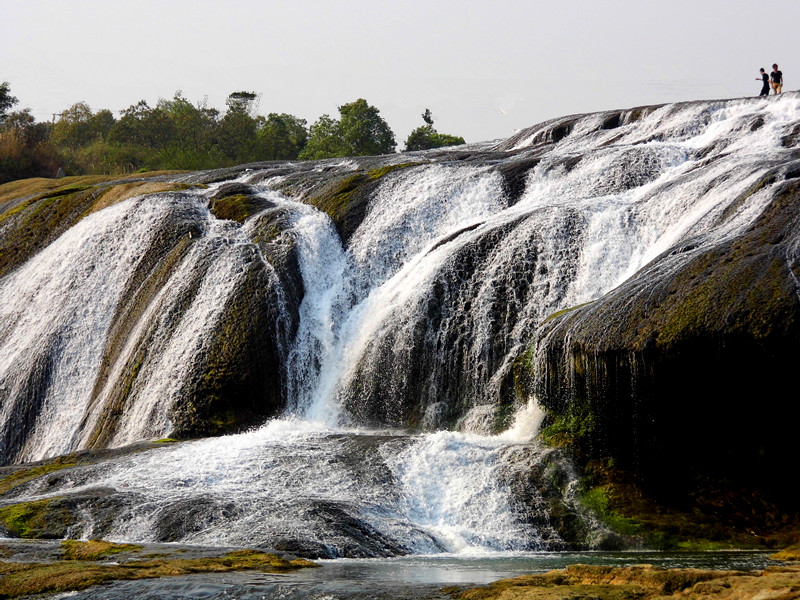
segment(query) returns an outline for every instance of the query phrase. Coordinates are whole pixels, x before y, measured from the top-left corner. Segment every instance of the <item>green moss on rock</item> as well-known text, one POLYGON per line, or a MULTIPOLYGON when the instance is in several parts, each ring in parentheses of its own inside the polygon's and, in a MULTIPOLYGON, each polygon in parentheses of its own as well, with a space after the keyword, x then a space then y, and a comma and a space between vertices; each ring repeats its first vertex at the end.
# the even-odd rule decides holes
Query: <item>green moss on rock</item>
POLYGON ((189 184, 139 179, 135 181, 117 178, 91 176, 61 180, 28 180, 6 184, 0 187, 0 277, 18 267, 85 217, 95 211, 136 195, 182 189, 195 186, 189 184), (53 181, 63 181, 59 185, 53 181))
POLYGON ((76 465, 74 458, 71 454, 70 456, 58 457, 51 462, 32 467, 22 468, 15 471, 0 480, 0 494, 4 493, 18 486, 33 480, 46 474, 76 465))
POLYGON ((212 200, 210 208, 211 212, 219 219, 224 219, 242 223, 248 218, 269 207, 271 203, 265 199, 250 195, 236 194, 212 200))
POLYGON ((271 296, 271 281, 262 261, 249 262, 247 276, 241 279, 229 298, 221 319, 210 338, 212 342, 196 376, 183 391, 184 400, 172 408, 171 415, 174 429, 171 435, 179 438, 222 434, 239 431, 261 423, 281 411, 285 401, 281 379, 283 357, 277 342, 278 328, 277 300, 271 296))
POLYGON ((800 562, 800 544, 796 544, 796 545, 788 547, 778 552, 771 555, 770 558, 774 560, 788 561, 795 562, 800 562))
POLYGON ((97 539, 86 541, 73 540, 69 539, 61 542, 64 560, 96 561, 106 557, 125 552, 137 552, 143 549, 143 546, 134 544, 119 544, 97 539))
POLYGON ((373 180, 378 179, 395 170, 408 168, 413 166, 417 166, 425 163, 415 162, 408 162, 406 163, 402 163, 375 168, 367 171, 367 176, 373 180))
POLYGON ((106 582, 118 580, 134 580, 187 575, 197 573, 222 573, 245 570, 253 570, 272 573, 283 573, 298 569, 319 566, 309 561, 300 559, 288 560, 277 555, 250 550, 229 552, 222 556, 196 559, 156 558, 148 560, 132 560, 118 564, 106 564, 83 560, 70 560, 47 563, 18 563, 0 562, 0 598, 10 598, 48 593, 60 593, 85 589, 106 582))
POLYGON ((775 184, 774 198, 751 227, 736 238, 724 240, 704 250, 681 256, 682 248, 665 255, 645 271, 593 303, 547 319, 538 329, 534 392, 555 420, 543 434, 555 443, 579 443, 586 460, 617 459, 621 467, 640 476, 649 491, 664 499, 680 499, 703 477, 749 484, 790 502, 793 492, 784 475, 792 468, 794 424, 800 420, 800 404, 790 400, 796 393, 788 375, 800 360, 800 300, 796 292, 797 273, 786 259, 797 240, 800 221, 796 208, 800 185, 796 180, 775 184), (585 420, 581 413, 595 425, 580 436, 585 420), (769 399, 769 409, 760 403, 759 399, 769 399))
POLYGON ((333 221, 342 240, 346 244, 366 215, 371 197, 385 176, 393 172, 421 164, 416 161, 398 164, 384 165, 344 172, 320 172, 316 171, 300 173, 288 177, 278 185, 278 189, 289 196, 294 196, 328 214, 333 221))
POLYGON ((75 523, 74 515, 60 503, 60 498, 51 498, 40 500, 8 505, 0 508, 0 519, 14 535, 24 538, 49 539, 55 539, 65 536, 68 527, 75 523))
POLYGON ((575 403, 570 405, 567 413, 551 417, 551 422, 540 431, 540 438, 549 445, 556 447, 571 447, 583 454, 590 443, 596 427, 596 417, 586 403, 575 403))

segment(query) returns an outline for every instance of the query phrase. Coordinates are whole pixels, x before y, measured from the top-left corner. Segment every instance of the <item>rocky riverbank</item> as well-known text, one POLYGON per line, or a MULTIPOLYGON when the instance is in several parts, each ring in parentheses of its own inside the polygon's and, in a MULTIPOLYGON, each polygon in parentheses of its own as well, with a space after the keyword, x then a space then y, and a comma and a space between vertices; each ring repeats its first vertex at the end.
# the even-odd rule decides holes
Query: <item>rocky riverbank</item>
POLYGON ((67 540, 59 543, 6 540, 0 542, 0 598, 8 598, 75 591, 113 581, 149 579, 204 573, 222 574, 233 571, 252 570, 267 573, 284 573, 317 565, 307 560, 248 549, 227 549, 157 544, 140 545, 118 544, 100 540, 83 541, 67 540))
POLYGON ((771 567, 757 571, 725 571, 694 569, 665 569, 647 565, 619 568, 576 564, 561 570, 500 580, 489 585, 465 590, 451 590, 453 600, 572 600, 584 598, 594 600, 651 600, 673 598, 700 600, 792 600, 800 597, 800 565, 792 564, 771 567))

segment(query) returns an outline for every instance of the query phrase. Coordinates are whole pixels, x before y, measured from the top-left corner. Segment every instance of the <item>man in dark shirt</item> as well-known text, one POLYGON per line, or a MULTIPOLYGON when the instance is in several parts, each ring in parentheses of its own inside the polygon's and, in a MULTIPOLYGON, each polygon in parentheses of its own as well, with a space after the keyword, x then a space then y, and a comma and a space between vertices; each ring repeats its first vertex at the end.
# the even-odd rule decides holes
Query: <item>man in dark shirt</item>
POLYGON ((771 74, 771 81, 773 89, 775 94, 781 93, 783 81, 782 76, 782 72, 778 68, 778 64, 773 64, 773 70, 771 74))
POLYGON ((768 96, 770 87, 769 84, 769 78, 764 69, 762 67, 760 70, 760 77, 757 77, 756 80, 761 80, 763 83, 761 91, 759 95, 762 96, 768 96))

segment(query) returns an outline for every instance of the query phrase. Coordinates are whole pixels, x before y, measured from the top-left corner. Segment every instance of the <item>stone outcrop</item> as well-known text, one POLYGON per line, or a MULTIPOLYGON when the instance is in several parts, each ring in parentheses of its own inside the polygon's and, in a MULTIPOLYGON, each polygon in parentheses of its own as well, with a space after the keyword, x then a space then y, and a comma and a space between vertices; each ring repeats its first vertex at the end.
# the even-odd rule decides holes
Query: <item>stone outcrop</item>
POLYGON ((794 485, 785 475, 793 470, 796 429, 800 413, 793 373, 800 356, 800 304, 797 255, 800 229, 798 163, 794 162, 767 177, 777 182, 773 200, 751 227, 741 234, 698 252, 689 244, 671 249, 618 288, 591 303, 559 314, 543 323, 536 334, 536 357, 532 365, 533 388, 539 399, 568 430, 586 460, 616 459, 618 465, 639 474, 648 487, 666 495, 681 495, 688 480, 700 476, 755 484, 790 499, 794 485))

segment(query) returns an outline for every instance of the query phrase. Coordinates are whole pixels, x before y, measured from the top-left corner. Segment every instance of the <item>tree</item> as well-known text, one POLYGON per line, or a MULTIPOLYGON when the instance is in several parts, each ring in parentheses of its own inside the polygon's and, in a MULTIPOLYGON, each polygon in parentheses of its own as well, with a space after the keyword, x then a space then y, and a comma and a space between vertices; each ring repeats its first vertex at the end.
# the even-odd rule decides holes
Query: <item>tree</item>
POLYGON ((384 154, 394 152, 396 147, 395 137, 385 120, 380 117, 378 109, 369 105, 363 98, 339 107, 341 117, 338 122, 325 114, 311 127, 309 140, 300 156, 303 160, 348 156, 362 156, 384 154))
POLYGON ((302 160, 315 160, 334 157, 347 156, 348 152, 341 134, 339 122, 328 115, 324 113, 310 128, 310 134, 304 149, 300 152, 299 157, 302 160))
POLYGON ((45 123, 37 123, 29 108, 4 115, 0 130, 0 183, 30 177, 51 177, 55 175, 62 160, 48 140, 49 126, 45 123))
POLYGON ((174 136, 173 125, 167 113, 161 108, 151 108, 144 99, 121 112, 121 117, 110 130, 109 137, 110 141, 122 144, 128 144, 156 149, 164 148, 174 136))
POLYGON ((18 99, 10 94, 10 86, 8 82, 0 83, 0 123, 3 123, 8 116, 7 111, 12 107, 18 103, 18 99))
POLYGON ((259 144, 263 156, 270 160, 296 160, 305 147, 309 138, 309 134, 305 120, 286 113, 279 114, 271 112, 258 131, 259 144))
POLYGON ((258 159, 256 152, 257 134, 259 121, 250 116, 244 108, 239 106, 231 106, 219 123, 217 130, 217 142, 221 151, 233 164, 253 161, 258 159))
POLYGON ((52 142, 58 146, 76 148, 87 145, 91 141, 93 136, 89 124, 89 122, 93 115, 89 106, 84 102, 78 102, 62 112, 59 120, 53 127, 51 138, 52 142))
POLYGON ((171 100, 160 99, 157 107, 166 113, 174 129, 174 141, 182 148, 186 147, 196 149, 210 146, 214 135, 219 113, 216 109, 207 107, 205 99, 195 106, 178 91, 171 100))
POLYGON ((463 138, 444 134, 439 134, 433 126, 433 119, 430 111, 427 107, 422 117, 426 124, 413 130, 407 139, 405 150, 410 151, 423 150, 448 146, 459 145, 466 143, 463 138))
POLYGON ((101 109, 90 118, 89 121, 88 126, 92 139, 107 139, 116 121, 111 111, 107 109, 101 109))
POLYGON ((380 117, 378 109, 370 105, 363 99, 359 99, 354 102, 340 106, 339 110, 341 115, 340 123, 341 133, 349 155, 356 156, 361 156, 394 153, 396 146, 395 137, 385 120, 380 117))
POLYGON ((243 112, 254 118, 257 111, 257 103, 258 95, 254 92, 238 91, 230 94, 226 100, 226 104, 229 108, 229 111, 235 111, 243 112))

